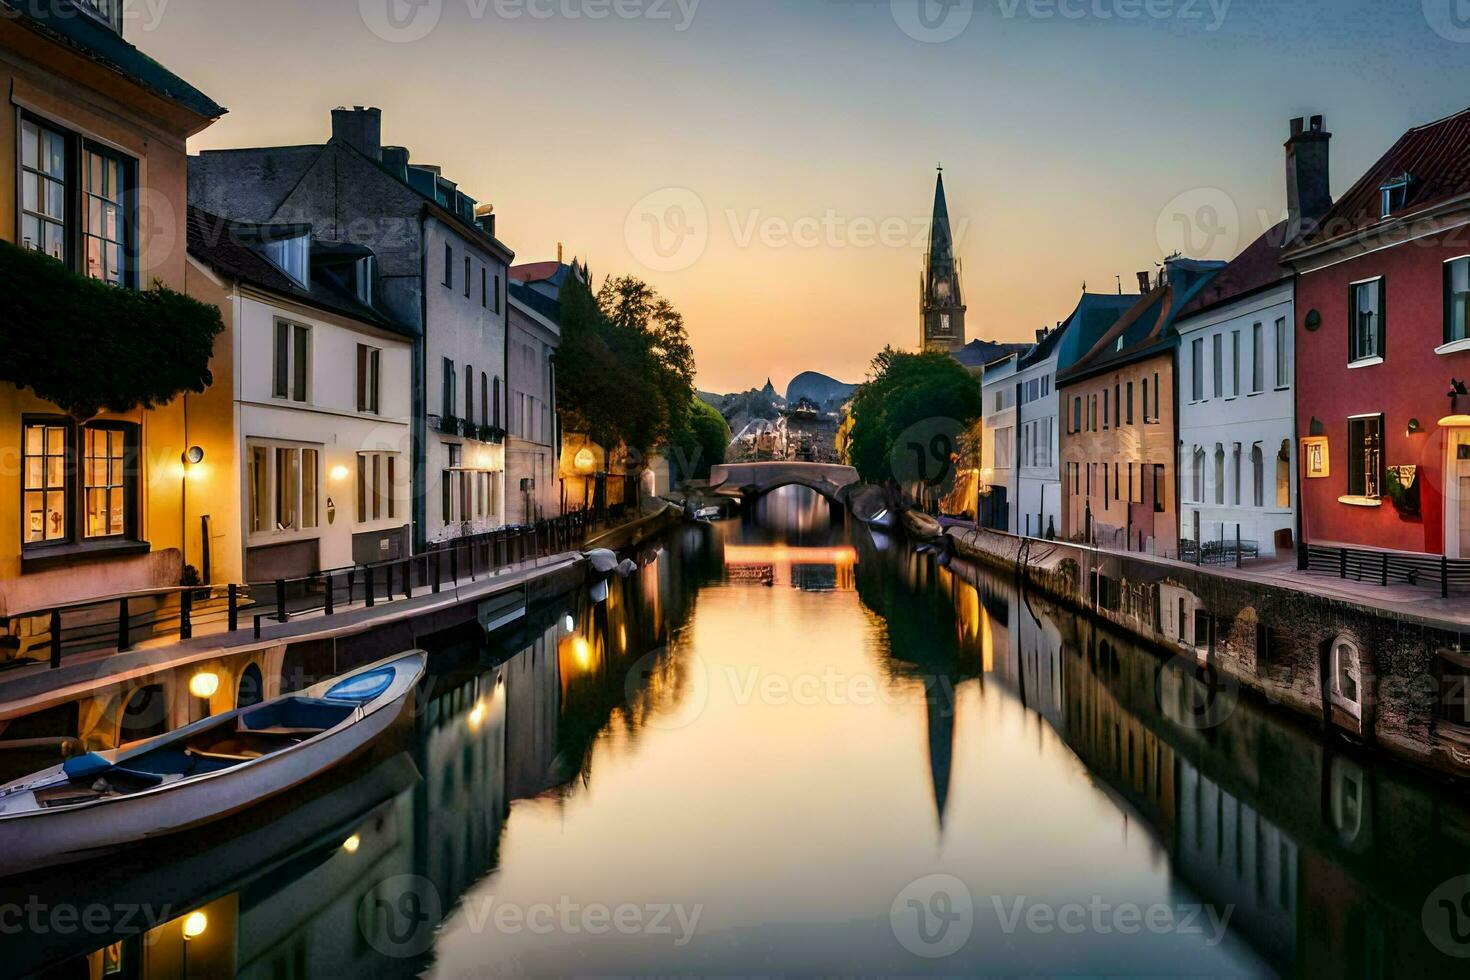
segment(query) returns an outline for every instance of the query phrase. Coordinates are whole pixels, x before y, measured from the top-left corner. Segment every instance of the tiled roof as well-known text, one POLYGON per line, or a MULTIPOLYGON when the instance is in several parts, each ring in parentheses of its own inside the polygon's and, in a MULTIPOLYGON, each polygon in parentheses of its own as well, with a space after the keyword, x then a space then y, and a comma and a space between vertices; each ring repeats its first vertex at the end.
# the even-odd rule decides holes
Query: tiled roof
POLYGON ((1386 221, 1392 221, 1470 192, 1470 108, 1444 119, 1409 130, 1330 209, 1314 233, 1303 239, 1299 244, 1309 246, 1357 233, 1386 221), (1405 174, 1411 175, 1404 208, 1389 219, 1382 218, 1381 190, 1384 185, 1405 174))
POLYGON ((1277 284, 1292 274, 1290 268, 1282 263, 1287 223, 1283 221, 1262 235, 1235 258, 1179 312, 1179 318, 1187 317, 1230 302, 1263 288, 1277 284))
POLYGON ((196 207, 189 207, 187 228, 189 254, 225 277, 279 294, 289 299, 379 326, 410 337, 415 336, 415 331, 363 304, 354 296, 339 288, 326 276, 312 275, 310 289, 303 288, 252 247, 245 230, 257 230, 262 227, 233 221, 196 207))
POLYGON ((1046 360, 1055 353, 1068 333, 1074 330, 1099 336, 1106 331, 1137 302, 1139 296, 1126 294, 1102 294, 1084 293, 1072 314, 1059 328, 1053 330, 1018 361, 1018 371, 1046 360))
POLYGON ((142 52, 73 0, 0 0, 0 18, 14 19, 28 28, 126 77, 145 88, 206 118, 215 119, 228 112, 225 108, 142 52))

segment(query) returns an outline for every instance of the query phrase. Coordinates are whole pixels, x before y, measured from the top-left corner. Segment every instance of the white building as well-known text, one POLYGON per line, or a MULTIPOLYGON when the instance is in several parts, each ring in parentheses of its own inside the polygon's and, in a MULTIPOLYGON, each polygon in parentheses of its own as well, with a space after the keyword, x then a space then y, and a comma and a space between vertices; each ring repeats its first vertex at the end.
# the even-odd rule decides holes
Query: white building
POLYGON ((234 460, 207 463, 238 469, 238 528, 216 527, 210 532, 211 547, 242 548, 245 581, 257 583, 407 556, 411 550, 410 445, 412 332, 378 308, 379 281, 374 254, 365 247, 313 241, 311 226, 235 223, 197 209, 190 209, 188 292, 220 307, 226 327, 215 364, 231 372, 237 448, 234 460))
POLYGON ((1293 285, 1289 271, 1279 263, 1284 225, 1270 230, 1235 259, 1181 315, 1178 382, 1181 492, 1181 540, 1212 542, 1254 544, 1263 557, 1292 549, 1295 538, 1297 489, 1294 441, 1293 340, 1293 285))
POLYGON ((985 366, 982 385, 983 405, 983 430, 978 523, 982 526, 1004 531, 1013 531, 1013 467, 1015 463, 1016 409, 1015 375, 1018 355, 1009 354, 985 366))
POLYGON ((510 343, 507 367, 509 381, 507 463, 509 483, 508 520, 526 524, 543 517, 553 517, 561 514, 560 443, 555 387, 554 358, 561 341, 559 290, 568 275, 582 276, 581 268, 556 261, 515 267, 510 270, 510 343))

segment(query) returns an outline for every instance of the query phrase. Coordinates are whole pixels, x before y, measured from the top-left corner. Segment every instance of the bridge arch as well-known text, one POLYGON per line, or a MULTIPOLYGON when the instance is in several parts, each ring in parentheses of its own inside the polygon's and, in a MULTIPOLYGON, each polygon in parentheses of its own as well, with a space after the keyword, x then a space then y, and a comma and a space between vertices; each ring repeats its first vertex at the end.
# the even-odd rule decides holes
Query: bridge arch
POLYGON ((780 461, 765 463, 739 463, 719 464, 712 468, 710 484, 713 491, 760 497, 786 486, 803 486, 836 503, 846 504, 846 489, 860 482, 857 471, 850 466, 794 461, 780 461))

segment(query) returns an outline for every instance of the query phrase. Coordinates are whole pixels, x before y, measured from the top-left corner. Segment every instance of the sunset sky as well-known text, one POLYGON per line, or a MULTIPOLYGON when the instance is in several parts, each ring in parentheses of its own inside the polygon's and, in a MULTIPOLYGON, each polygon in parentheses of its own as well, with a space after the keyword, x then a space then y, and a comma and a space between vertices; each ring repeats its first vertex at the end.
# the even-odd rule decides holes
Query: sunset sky
POLYGON ((438 164, 471 195, 497 206, 500 234, 524 262, 554 257, 559 240, 601 275, 629 272, 648 279, 686 314, 705 390, 733 391, 814 369, 855 382, 882 345, 913 346, 917 336, 917 294, 936 163, 943 162, 964 273, 970 337, 1017 341, 1070 312, 1084 279, 1093 290, 1114 290, 1176 248, 1201 257, 1230 258, 1284 212, 1282 147, 1291 116, 1324 113, 1333 136, 1333 188, 1340 193, 1406 128, 1470 106, 1470 5, 1460 0, 964 0, 926 23, 912 0, 178 0, 129 0, 128 38, 232 110, 191 149, 324 142, 333 105, 381 106, 385 143, 408 146, 417 162, 438 164))

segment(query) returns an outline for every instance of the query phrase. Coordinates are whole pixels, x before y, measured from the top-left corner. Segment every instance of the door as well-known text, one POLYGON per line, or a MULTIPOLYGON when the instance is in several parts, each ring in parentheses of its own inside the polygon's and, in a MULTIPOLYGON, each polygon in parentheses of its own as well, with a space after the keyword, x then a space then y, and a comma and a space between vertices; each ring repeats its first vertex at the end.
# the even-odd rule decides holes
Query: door
POLYGON ((1470 559, 1470 429, 1451 429, 1449 435, 1445 504, 1446 555, 1453 558, 1470 559))

